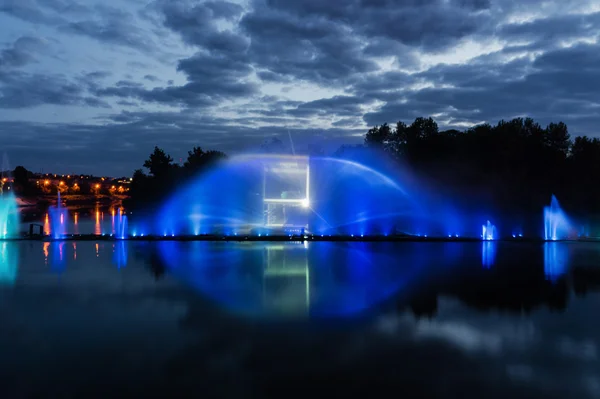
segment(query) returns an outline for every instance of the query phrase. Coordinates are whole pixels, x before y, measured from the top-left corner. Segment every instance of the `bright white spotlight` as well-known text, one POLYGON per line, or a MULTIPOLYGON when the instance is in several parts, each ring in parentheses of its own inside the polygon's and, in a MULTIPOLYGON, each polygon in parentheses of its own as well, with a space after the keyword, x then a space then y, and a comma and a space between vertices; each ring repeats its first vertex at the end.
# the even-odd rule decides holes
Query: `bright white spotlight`
POLYGON ((307 208, 310 206, 310 203, 307 197, 306 199, 302 200, 302 207, 307 208))

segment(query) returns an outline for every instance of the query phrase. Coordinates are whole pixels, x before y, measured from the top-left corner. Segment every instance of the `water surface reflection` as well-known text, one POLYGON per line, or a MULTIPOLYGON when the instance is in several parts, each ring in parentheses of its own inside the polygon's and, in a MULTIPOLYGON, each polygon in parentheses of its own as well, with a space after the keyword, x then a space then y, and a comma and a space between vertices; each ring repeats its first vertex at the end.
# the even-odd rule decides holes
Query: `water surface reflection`
POLYGON ((0 276, 9 275, 7 264, 19 265, 9 284, 0 284, 0 367, 0 397, 33 397, 54 392, 61 396, 109 395, 119 392, 134 395, 170 395, 174 390, 206 396, 281 397, 293 388, 295 395, 306 395, 324 388, 352 398, 408 391, 422 397, 506 397, 595 398, 600 392, 598 349, 600 321, 595 315, 600 304, 600 249, 592 244, 525 245, 496 243, 490 248, 477 243, 336 244, 324 243, 296 244, 176 242, 137 243, 117 241, 65 243, 11 242, 0 248, 0 276))

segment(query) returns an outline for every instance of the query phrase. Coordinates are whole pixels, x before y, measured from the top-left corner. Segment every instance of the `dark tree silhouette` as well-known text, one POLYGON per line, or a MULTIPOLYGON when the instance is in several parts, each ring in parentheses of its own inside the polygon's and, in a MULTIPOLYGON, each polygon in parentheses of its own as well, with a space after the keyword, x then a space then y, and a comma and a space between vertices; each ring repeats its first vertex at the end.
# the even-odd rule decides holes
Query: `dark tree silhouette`
POLYGON ((219 151, 210 150, 208 151, 203 151, 201 147, 194 147, 192 151, 188 151, 188 156, 186 161, 184 164, 184 168, 190 173, 195 173, 202 170, 215 165, 217 163, 226 159, 227 155, 219 151))
POLYGON ((155 177, 159 177, 167 175, 175 166, 173 163, 173 158, 169 155, 165 153, 165 151, 156 146, 155 147, 153 153, 149 157, 144 163, 144 167, 148 169, 151 174, 155 177))

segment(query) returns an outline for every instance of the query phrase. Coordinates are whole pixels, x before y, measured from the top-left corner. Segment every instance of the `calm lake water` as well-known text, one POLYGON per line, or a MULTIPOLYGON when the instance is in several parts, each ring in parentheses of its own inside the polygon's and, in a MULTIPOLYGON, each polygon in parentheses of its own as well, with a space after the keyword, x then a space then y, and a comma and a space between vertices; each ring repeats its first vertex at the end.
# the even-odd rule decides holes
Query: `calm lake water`
POLYGON ((503 398, 600 398, 600 316, 600 245, 585 243, 522 244, 518 243, 220 243, 198 242, 30 242, 0 242, 0 397, 115 397, 141 395, 212 397, 293 397, 322 394, 340 397, 415 396, 503 398))
MULTIPOLYGON (((67 216, 63 221, 66 227, 66 232, 70 234, 115 234, 117 227, 119 215, 122 214, 127 215, 128 218, 132 218, 133 214, 121 207, 113 206, 107 206, 99 204, 95 206, 85 206, 77 207, 71 206, 66 208, 67 216)), ((29 232, 29 224, 33 223, 41 225, 45 234, 51 234, 52 230, 52 222, 50 214, 47 210, 27 210, 22 216, 22 222, 20 228, 20 232, 29 232)))

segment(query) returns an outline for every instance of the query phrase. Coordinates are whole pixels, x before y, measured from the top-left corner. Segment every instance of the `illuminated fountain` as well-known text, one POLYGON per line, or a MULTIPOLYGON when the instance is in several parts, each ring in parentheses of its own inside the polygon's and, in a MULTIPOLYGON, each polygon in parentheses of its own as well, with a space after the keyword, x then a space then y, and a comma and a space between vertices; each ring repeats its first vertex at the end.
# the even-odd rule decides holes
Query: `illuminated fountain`
POLYGON ((407 192, 402 185, 380 172, 357 162, 335 158, 310 158, 306 156, 274 155, 246 155, 235 157, 196 178, 172 196, 157 213, 156 219, 145 224, 136 221, 135 233, 168 237, 183 235, 251 235, 258 236, 300 234, 305 233, 321 235, 379 235, 415 231, 415 221, 424 215, 431 218, 407 192))
POLYGON ((61 198, 60 192, 58 192, 57 205, 49 208, 50 220, 50 233, 54 239, 60 239, 65 237, 67 233, 66 228, 67 224, 68 214, 67 210, 63 208, 61 198))
POLYGON ((10 192, 2 192, 0 195, 0 239, 14 238, 18 237, 19 231, 19 215, 15 196, 10 192))
POLYGON ((566 215, 560 206, 554 194, 551 199, 551 205, 544 208, 544 240, 551 241, 566 239, 572 234, 572 227, 566 215))
POLYGON ((113 216, 113 233, 117 238, 122 239, 126 238, 128 235, 128 223, 127 216, 120 210, 118 216, 113 216))
POLYGON ((486 224, 482 226, 482 239, 488 241, 497 239, 497 234, 495 225, 491 224, 492 223, 488 220, 486 224))

